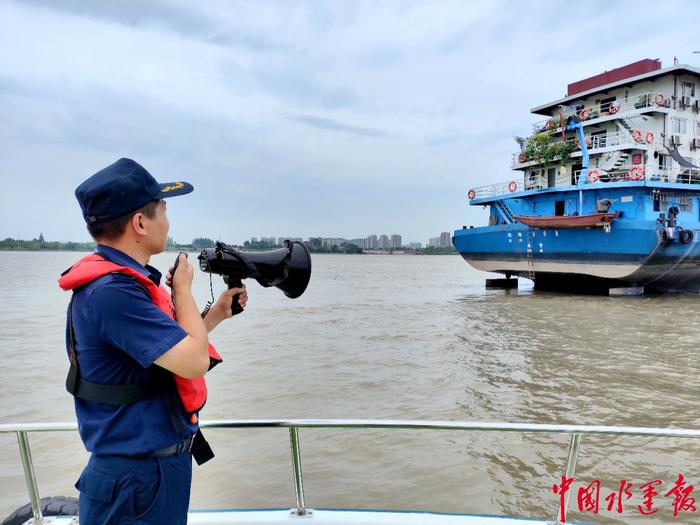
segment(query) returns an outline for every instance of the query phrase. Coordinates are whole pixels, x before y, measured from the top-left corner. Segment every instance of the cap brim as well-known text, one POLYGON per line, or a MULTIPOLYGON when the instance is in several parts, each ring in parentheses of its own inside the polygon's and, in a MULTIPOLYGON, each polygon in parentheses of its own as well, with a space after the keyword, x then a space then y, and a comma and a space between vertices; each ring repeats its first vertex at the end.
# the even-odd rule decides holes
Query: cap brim
POLYGON ((161 199, 173 197, 183 195, 192 192, 194 188, 191 184, 184 182, 171 182, 169 183, 159 183, 160 191, 156 198, 161 199))

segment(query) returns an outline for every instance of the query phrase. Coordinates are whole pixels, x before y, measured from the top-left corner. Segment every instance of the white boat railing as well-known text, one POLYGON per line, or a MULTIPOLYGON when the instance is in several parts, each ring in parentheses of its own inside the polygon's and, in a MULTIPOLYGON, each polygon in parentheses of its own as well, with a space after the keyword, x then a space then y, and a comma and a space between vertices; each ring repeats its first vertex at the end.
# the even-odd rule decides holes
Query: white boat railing
MULTIPOLYGON (((652 133, 643 134, 639 136, 639 140, 635 140, 631 133, 623 130, 604 134, 588 135, 585 138, 589 153, 594 154, 599 150, 623 146, 630 146, 630 148, 645 149, 649 146, 659 145, 663 145, 663 138, 652 133)), ((534 165, 539 164, 531 159, 526 158, 521 162, 522 151, 512 154, 512 166, 514 169, 529 165, 534 165)), ((578 137, 568 137, 565 142, 578 144, 578 137)), ((580 146, 578 150, 580 153, 580 146)))
POLYGON ((571 116, 577 116, 585 123, 588 121, 593 121, 599 118, 621 115, 634 111, 650 108, 654 108, 665 109, 670 107, 670 97, 666 96, 662 92, 651 91, 618 99, 612 103, 599 104, 590 104, 577 110, 573 107, 568 107, 561 112, 561 116, 557 111, 552 118, 536 122, 532 125, 534 133, 539 133, 547 131, 554 132, 561 132, 561 127, 560 122, 566 123, 566 120, 571 116), (548 124, 552 119, 555 124, 548 124))
MULTIPOLYGON (((700 184, 700 168, 685 168, 678 166, 667 168, 652 167, 640 165, 629 165, 619 167, 614 170, 606 170, 595 168, 588 168, 589 182, 593 182, 598 176, 596 183, 601 183, 631 181, 638 182, 642 181, 687 184, 693 185, 700 184)), ((523 179, 509 181, 472 188, 468 192, 469 201, 482 198, 502 197, 506 198, 511 193, 548 188, 553 189, 574 184, 570 174, 556 173, 554 186, 547 186, 547 176, 527 177, 523 179)), ((574 171, 575 181, 579 178, 581 170, 574 171)))
MULTIPOLYGON (((619 427, 596 425, 566 425, 489 422, 428 421, 412 420, 368 420, 362 419, 316 420, 302 419, 276 420, 218 420, 202 421, 199 425, 203 428, 285 428, 289 430, 296 508, 292 511, 298 516, 305 516, 307 512, 304 496, 299 438, 299 428, 306 428, 438 430, 492 432, 542 433, 571 435, 565 474, 566 478, 573 478, 583 435, 606 435, 687 438, 700 438, 700 429, 629 427, 619 427)), ((39 493, 27 435, 31 432, 76 431, 77 423, 19 423, 17 424, 0 424, 0 433, 13 433, 17 435, 21 460, 24 472, 35 524, 43 523, 39 493)), ((563 503, 558 509, 556 522, 560 523, 560 516, 566 516, 570 493, 567 493, 563 503)))
MULTIPOLYGON (((588 172, 589 182, 600 182, 641 181, 675 183, 684 184, 700 184, 700 169, 675 167, 670 168, 648 167, 644 167, 640 165, 629 165, 620 167, 615 170, 605 170, 594 168, 589 168, 588 172)), ((575 172, 576 181, 580 175, 581 169, 575 172)))

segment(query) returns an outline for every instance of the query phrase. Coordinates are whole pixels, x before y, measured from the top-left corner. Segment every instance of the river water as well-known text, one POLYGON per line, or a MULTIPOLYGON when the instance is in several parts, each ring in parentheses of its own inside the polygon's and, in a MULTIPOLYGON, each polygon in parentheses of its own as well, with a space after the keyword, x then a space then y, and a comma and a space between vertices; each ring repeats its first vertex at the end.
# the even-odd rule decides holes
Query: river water
MULTIPOLYGON (((203 419, 328 418, 369 418, 595 424, 700 428, 700 387, 698 297, 607 298, 534 292, 524 279, 519 291, 485 291, 482 274, 471 269, 459 256, 314 255, 312 280, 306 293, 293 302, 277 291, 250 283, 248 311, 222 324, 210 337, 225 359, 208 377, 210 397, 203 419)), ((568 451, 568 436, 436 431, 301 429, 300 436, 306 499, 309 507, 398 508, 555 518, 558 499, 551 486, 561 481, 568 451)), ((0 274, 4 279, 0 307, 2 422, 73 421, 72 401, 63 386, 67 366, 63 339, 67 294, 58 289, 55 278, 82 254, 42 252, 0 252, 0 274)), ((604 523, 698 523, 700 512, 673 514, 673 497, 664 497, 681 473, 691 485, 700 485, 700 440, 629 437, 583 437, 574 487, 601 480, 600 513, 571 513, 568 519, 604 523), (658 513, 643 518, 636 506, 642 503, 639 485, 655 479, 663 481, 655 500, 658 513), (632 498, 624 501, 623 514, 607 510, 605 496, 618 489, 622 478, 633 483, 632 498)), ((293 507, 294 501, 287 430, 213 430, 207 431, 217 459, 195 469, 191 507, 293 507)), ((88 457, 75 433, 31 434, 30 439, 41 495, 77 495, 73 485, 88 457)), ((28 501, 14 434, 0 434, 0 518, 28 501)), ((207 275, 197 273, 194 292, 202 306, 210 294, 207 275)), ((175 254, 161 254, 151 263, 164 270, 175 254)), ((215 293, 225 289, 220 277, 214 276, 215 293)), ((570 506, 577 508, 575 491, 570 506)))

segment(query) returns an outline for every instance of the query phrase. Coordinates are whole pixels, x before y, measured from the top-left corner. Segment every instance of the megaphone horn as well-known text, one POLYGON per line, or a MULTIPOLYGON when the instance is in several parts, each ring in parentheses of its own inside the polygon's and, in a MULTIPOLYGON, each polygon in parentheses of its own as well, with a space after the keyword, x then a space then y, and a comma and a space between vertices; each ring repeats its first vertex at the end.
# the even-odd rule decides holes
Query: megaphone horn
MULTIPOLYGON (((299 242, 286 240, 283 248, 261 252, 245 252, 239 251, 223 243, 217 243, 215 248, 208 248, 202 251, 198 257, 201 270, 210 273, 214 273, 222 275, 229 288, 240 287, 242 278, 254 278, 264 287, 274 286, 282 290, 287 297, 294 299, 302 295, 306 289, 310 280, 311 270, 311 258, 306 246, 299 242)), ((233 306, 234 315, 242 310, 234 297, 233 306)))

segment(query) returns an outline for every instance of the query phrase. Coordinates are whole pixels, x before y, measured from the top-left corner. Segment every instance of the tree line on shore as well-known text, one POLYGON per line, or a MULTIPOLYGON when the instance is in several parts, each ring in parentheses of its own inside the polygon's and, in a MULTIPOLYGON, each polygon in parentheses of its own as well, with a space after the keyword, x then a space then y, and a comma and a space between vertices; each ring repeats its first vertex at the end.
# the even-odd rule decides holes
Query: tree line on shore
MULTIPOLYGON (((46 241, 41 233, 38 239, 27 240, 15 239, 9 237, 0 241, 0 251, 93 251, 96 245, 94 241, 87 242, 63 241, 46 241)), ((196 252, 215 245, 216 241, 203 237, 194 238, 191 244, 183 244, 177 243, 169 237, 166 244, 166 251, 177 251, 196 252)), ((325 247, 319 242, 303 241, 311 253, 340 253, 363 254, 363 249, 354 245, 325 247)), ((406 253, 411 253, 431 255, 436 254, 456 254, 455 250, 451 248, 443 248, 427 247, 422 249, 410 250, 400 250, 406 253)), ((247 240, 242 249, 253 251, 275 249, 270 246, 263 247, 253 246, 247 240)))

